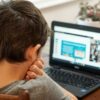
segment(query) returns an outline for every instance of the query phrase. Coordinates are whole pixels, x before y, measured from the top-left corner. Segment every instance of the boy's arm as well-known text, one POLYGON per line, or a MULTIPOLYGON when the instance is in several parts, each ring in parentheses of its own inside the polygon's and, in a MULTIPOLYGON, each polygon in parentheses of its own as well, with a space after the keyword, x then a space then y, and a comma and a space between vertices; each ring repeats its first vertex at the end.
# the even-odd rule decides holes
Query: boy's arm
POLYGON ((69 96, 71 99, 69 100, 78 100, 73 94, 63 88, 59 85, 59 86, 64 93, 65 96, 69 96))
MULTIPOLYGON (((67 100, 78 100, 73 94, 66 90, 54 81, 53 81, 59 89, 63 92, 65 97, 70 98, 67 100)), ((51 80, 52 80, 44 71, 43 74, 51 80)), ((64 100, 66 100, 65 98, 64 100)))

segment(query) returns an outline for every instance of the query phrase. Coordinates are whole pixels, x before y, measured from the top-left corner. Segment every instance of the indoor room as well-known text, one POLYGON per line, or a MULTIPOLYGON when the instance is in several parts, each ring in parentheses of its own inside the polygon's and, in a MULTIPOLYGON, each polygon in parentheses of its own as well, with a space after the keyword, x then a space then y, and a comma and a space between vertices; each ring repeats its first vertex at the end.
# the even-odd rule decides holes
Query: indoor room
POLYGON ((0 75, 0 100, 100 100, 100 0, 0 0, 0 75))

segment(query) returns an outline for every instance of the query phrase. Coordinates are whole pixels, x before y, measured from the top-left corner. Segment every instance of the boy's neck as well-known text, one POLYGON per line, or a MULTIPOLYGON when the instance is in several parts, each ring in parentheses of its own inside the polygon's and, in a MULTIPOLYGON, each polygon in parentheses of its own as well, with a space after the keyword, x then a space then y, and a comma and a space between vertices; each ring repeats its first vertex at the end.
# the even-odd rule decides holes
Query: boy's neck
POLYGON ((22 68, 22 64, 18 63, 20 64, 16 63, 18 64, 14 64, 8 63, 8 62, 4 60, 5 61, 1 61, 0 64, 0 78, 1 82, 0 83, 0 87, 1 87, 5 86, 15 81, 24 79, 27 69, 27 68, 24 63, 22 68))

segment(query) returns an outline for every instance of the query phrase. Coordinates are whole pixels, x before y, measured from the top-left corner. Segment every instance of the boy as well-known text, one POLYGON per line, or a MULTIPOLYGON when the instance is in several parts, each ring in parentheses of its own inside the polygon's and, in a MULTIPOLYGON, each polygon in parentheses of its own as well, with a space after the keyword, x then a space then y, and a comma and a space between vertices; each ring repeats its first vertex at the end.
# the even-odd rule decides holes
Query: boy
POLYGON ((47 39, 48 27, 46 22, 40 11, 31 3, 27 1, 21 1, 13 0, 15 1, 10 1, 1 5, 0 6, 0 80, 3 80, 1 81, 0 82, 0 93, 4 93, 13 94, 15 95, 18 94, 18 91, 23 89, 27 89, 29 91, 30 97, 31 100, 76 100, 76 99, 72 94, 67 91, 64 90, 57 84, 44 73, 43 76, 38 77, 35 79, 34 80, 32 79, 28 81, 24 80, 24 78, 27 72, 30 67, 32 68, 31 71, 39 67, 35 67, 37 66, 32 67, 37 60, 40 56, 40 51, 44 45, 47 39))

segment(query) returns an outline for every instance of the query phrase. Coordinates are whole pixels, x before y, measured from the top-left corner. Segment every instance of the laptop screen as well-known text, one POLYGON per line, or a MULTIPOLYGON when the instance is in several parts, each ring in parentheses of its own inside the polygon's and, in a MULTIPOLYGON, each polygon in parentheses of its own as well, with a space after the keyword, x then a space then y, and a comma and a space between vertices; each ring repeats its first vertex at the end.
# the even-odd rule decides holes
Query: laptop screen
POLYGON ((90 27, 83 26, 72 24, 67 23, 53 22, 53 24, 52 28, 54 32, 53 37, 52 54, 52 59, 57 61, 64 62, 67 64, 68 63, 74 65, 80 65, 77 67, 83 68, 87 67, 90 68, 100 70, 100 33, 99 35, 100 29, 98 29, 90 27))

